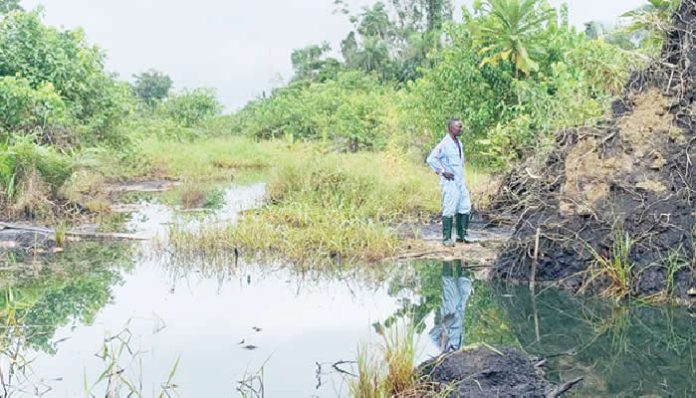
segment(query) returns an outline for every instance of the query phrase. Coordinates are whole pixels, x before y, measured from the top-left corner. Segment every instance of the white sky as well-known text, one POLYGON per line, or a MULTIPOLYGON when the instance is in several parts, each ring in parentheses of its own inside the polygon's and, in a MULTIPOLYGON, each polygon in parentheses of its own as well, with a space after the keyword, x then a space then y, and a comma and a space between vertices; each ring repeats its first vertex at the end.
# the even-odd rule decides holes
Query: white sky
MULTIPOLYGON (((131 80, 131 75, 152 68, 165 72, 171 76, 177 89, 204 86, 216 88, 219 98, 229 110, 235 109, 292 75, 290 54, 293 49, 327 40, 336 49, 351 27, 345 16, 333 13, 333 0, 67 0, 22 0, 21 4, 27 9, 32 9, 41 4, 45 9, 45 20, 48 24, 68 28, 83 27, 91 43, 97 44, 108 53, 107 69, 118 73, 123 79, 131 80)), ((612 22, 622 13, 643 4, 647 0, 568 0, 571 22, 579 27, 589 20, 612 22)), ((373 0, 347 0, 355 12, 373 0)), ((454 0, 455 5, 470 4, 472 0, 454 0)), ((555 5, 561 4, 561 0, 550 0, 555 5)))

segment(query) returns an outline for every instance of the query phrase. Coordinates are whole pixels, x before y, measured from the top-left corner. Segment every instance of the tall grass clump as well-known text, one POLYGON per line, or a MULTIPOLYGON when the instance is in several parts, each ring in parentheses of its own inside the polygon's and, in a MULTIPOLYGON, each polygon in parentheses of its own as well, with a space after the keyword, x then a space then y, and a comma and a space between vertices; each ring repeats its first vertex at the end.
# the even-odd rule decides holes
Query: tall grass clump
POLYGON ((50 199, 57 195, 58 190, 70 176, 72 172, 72 162, 69 156, 63 155, 51 147, 36 144, 27 136, 17 136, 11 142, 0 144, 0 204, 5 216, 13 216, 22 211, 37 216, 50 214, 52 203, 50 199))
POLYGON ((632 271, 633 267, 630 257, 630 253, 634 243, 633 239, 618 226, 614 231, 609 256, 603 256, 593 250, 593 254, 596 266, 593 270, 592 279, 602 276, 608 279, 610 285, 604 292, 605 295, 615 297, 619 299, 625 297, 630 293, 633 279, 632 271))
POLYGON ((200 247, 209 250, 225 250, 236 248, 279 254, 293 261, 334 259, 368 261, 379 261, 394 254, 400 243, 393 229, 395 224, 415 222, 439 210, 439 195, 434 178, 425 166, 405 154, 385 152, 345 153, 326 152, 318 145, 294 145, 275 157, 267 188, 267 205, 259 209, 247 212, 236 225, 208 228, 189 234, 179 230, 172 242, 182 250, 195 250, 200 247))
POLYGON ((395 325, 381 332, 383 338, 382 343, 375 351, 371 351, 367 346, 363 345, 358 347, 357 364, 358 375, 356 379, 351 380, 349 387, 352 396, 358 398, 366 398, 404 396, 411 396, 410 392, 414 392, 417 382, 415 370, 415 328, 411 322, 406 322, 400 325, 395 325))

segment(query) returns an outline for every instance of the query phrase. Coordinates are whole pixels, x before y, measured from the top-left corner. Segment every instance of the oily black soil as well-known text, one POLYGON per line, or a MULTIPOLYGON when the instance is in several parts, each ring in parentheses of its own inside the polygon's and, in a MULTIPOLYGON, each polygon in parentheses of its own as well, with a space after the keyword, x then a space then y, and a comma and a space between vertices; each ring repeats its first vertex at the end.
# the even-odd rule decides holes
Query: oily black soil
POLYGON ((543 372, 529 357, 513 349, 503 349, 497 352, 488 348, 480 347, 444 355, 438 358, 423 363, 419 368, 419 372, 425 380, 436 384, 449 385, 454 391, 447 397, 543 397, 551 393, 555 387, 545 379, 543 372))
MULTIPOLYGON (((45 250, 49 250, 56 247, 56 242, 54 236, 49 234, 37 232, 11 229, 0 229, 0 254, 7 252, 27 252, 45 250)), ((2 258, 0 256, 0 262, 2 262, 2 258)))
POLYGON ((498 257, 493 276, 501 279, 526 281, 532 278, 533 263, 536 267, 534 279, 540 282, 557 282, 571 290, 617 295, 686 297, 696 284, 694 279, 696 238, 696 0, 683 0, 666 35, 661 58, 642 71, 633 75, 627 85, 625 95, 613 105, 614 116, 593 127, 569 129, 556 134, 554 147, 546 154, 517 168, 505 176, 496 200, 492 205, 493 210, 513 216, 518 220, 512 236, 498 257), (615 272, 617 264, 625 264, 629 275, 623 278, 615 272))

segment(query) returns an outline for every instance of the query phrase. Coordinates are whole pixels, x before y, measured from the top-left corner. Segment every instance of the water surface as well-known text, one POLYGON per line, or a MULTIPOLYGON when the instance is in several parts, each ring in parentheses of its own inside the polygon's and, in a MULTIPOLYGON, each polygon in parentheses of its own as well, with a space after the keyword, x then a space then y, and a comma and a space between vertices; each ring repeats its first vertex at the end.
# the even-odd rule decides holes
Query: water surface
MULTIPOLYGON (((64 253, 33 261, 30 257, 20 273, 15 266, 1 272, 0 298, 2 395, 65 397, 103 395, 107 385, 102 376, 121 377, 146 396, 157 396, 162 389, 182 397, 238 397, 241 380, 270 396, 325 397, 348 396, 347 381, 351 380, 358 344, 370 344, 374 349, 383 341, 379 331, 412 318, 416 324, 418 362, 444 351, 479 343, 516 347, 536 356, 547 358, 546 373, 557 384, 583 375, 586 380, 571 393, 576 396, 696 396, 695 315, 690 309, 625 304, 575 297, 549 289, 533 297, 527 288, 503 286, 479 280, 457 262, 423 261, 365 267, 347 264, 328 269, 308 270, 278 261, 271 263, 231 258, 185 260, 166 248, 166 230, 171 223, 185 223, 194 229, 201 222, 234 222, 240 210, 257 205, 264 192, 262 185, 227 190, 225 206, 216 213, 192 216, 155 203, 143 204, 128 225, 132 231, 160 237, 160 245, 80 243, 71 245, 64 253)), ((122 386, 122 397, 129 389, 122 386)))

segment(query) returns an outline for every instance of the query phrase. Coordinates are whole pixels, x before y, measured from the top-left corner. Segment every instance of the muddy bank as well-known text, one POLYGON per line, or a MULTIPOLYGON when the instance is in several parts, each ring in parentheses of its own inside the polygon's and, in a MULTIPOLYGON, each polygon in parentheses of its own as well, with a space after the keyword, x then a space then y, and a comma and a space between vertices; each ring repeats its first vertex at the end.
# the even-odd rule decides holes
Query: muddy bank
POLYGON ((403 224, 392 226, 396 234, 404 243, 403 249, 396 258, 389 260, 427 259, 448 261, 455 260, 462 260, 464 267, 489 267, 493 265, 500 249, 512 234, 512 227, 493 223, 486 217, 479 214, 474 214, 468 234, 471 244, 457 243, 454 247, 450 248, 442 246, 442 225, 440 220, 435 218, 422 224, 403 224))
POLYGON ((667 36, 661 59, 631 78, 625 96, 614 104, 614 116, 592 127, 563 130, 556 135, 553 148, 547 153, 517 168, 506 176, 493 206, 496 211, 512 215, 518 220, 511 238, 504 247, 496 263, 494 277, 507 280, 555 282, 570 290, 622 297, 629 296, 689 299, 696 286, 696 132, 696 69, 692 66, 696 56, 696 3, 692 0, 684 0, 674 18, 674 24, 667 36))
POLYGON ((10 229, 0 226, 0 253, 8 251, 27 251, 50 250, 56 247, 55 237, 49 234, 25 230, 10 229))
MULTIPOLYGON (((0 254, 6 252, 29 253, 49 253, 61 250, 55 237, 59 236, 67 241, 92 240, 143 240, 147 238, 136 234, 122 233, 105 233, 99 231, 98 225, 89 222, 89 216, 78 219, 83 222, 70 229, 58 228, 54 225, 47 225, 25 220, 14 222, 0 221, 0 254)), ((104 192, 114 201, 118 201, 120 195, 127 193, 156 193, 168 191, 179 185, 177 181, 161 180, 151 180, 147 181, 133 181, 107 185, 104 188, 104 192)), ((115 203, 111 205, 109 211, 115 213, 125 212, 130 213, 137 211, 140 207, 133 205, 115 203)), ((87 212, 83 208, 81 212, 87 212)))
POLYGON ((484 347, 479 347, 444 355, 426 362, 419 366, 418 373, 428 382, 441 385, 441 391, 451 391, 446 397, 505 397, 513 396, 536 397, 556 397, 572 387, 573 383, 560 386, 555 386, 546 380, 542 368, 544 361, 531 358, 513 349, 506 348, 499 351, 484 347))

